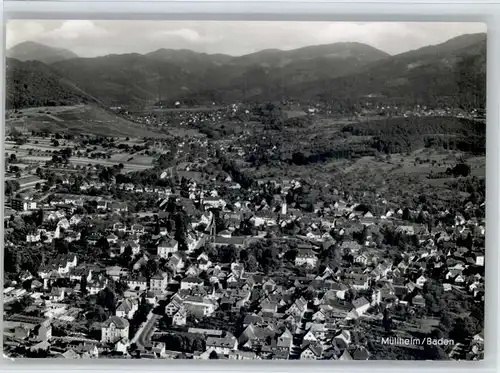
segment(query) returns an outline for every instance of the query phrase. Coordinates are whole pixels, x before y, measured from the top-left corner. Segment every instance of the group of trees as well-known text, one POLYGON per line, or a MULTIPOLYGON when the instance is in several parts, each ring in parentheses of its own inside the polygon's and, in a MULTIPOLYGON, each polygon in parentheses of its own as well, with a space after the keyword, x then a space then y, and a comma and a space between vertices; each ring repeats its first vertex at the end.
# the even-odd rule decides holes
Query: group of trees
POLYGON ((260 119, 261 123, 265 125, 269 129, 273 129, 280 130, 284 127, 284 123, 287 118, 286 114, 281 106, 272 102, 268 102, 268 103, 258 106, 253 110, 255 115, 260 119))
POLYGON ((335 268, 339 266, 342 262, 343 258, 343 254, 341 248, 337 245, 331 245, 326 249, 321 251, 320 256, 319 254, 320 263, 331 268, 335 268))
POLYGON ((221 154, 219 157, 218 163, 222 169, 222 170, 226 172, 231 176, 232 180, 240 184, 245 189, 250 187, 255 181, 248 175, 240 170, 240 169, 233 160, 230 160, 221 154))
POLYGON ((21 271, 26 270, 33 274, 37 272, 45 256, 50 255, 42 248, 29 247, 25 245, 11 246, 6 245, 4 250, 4 268, 6 277, 14 279, 19 275, 21 271))
POLYGON ((245 249, 241 249, 232 245, 207 248, 207 253, 211 261, 225 263, 241 262, 244 266, 246 271, 251 272, 255 272, 260 271, 266 273, 271 273, 282 267, 282 260, 279 255, 280 249, 276 244, 269 240, 263 240, 251 244, 245 249))
POLYGON ((298 116, 286 119, 284 122, 284 126, 287 127, 300 127, 298 128, 306 127, 310 126, 313 122, 311 117, 309 115, 305 115, 303 116, 298 116))
POLYGON ((160 179, 161 172, 157 169, 152 169, 128 173, 126 174, 120 173, 123 168, 123 164, 118 165, 118 169, 114 166, 106 171, 101 175, 99 177, 108 182, 113 176, 117 184, 131 183, 135 185, 140 185, 162 187, 170 187, 174 185, 173 180, 169 178, 160 179))
POLYGON ((168 168, 173 166, 175 163, 175 154, 172 150, 168 152, 161 154, 154 162, 155 167, 159 170, 164 170, 168 168))
POLYGON ((67 164, 73 153, 72 149, 69 147, 65 147, 65 148, 60 150, 54 154, 52 156, 51 163, 57 165, 62 163, 63 164, 67 164))
POLYGON ((6 84, 6 109, 18 109, 30 107, 59 106, 70 105, 89 102, 88 98, 79 92, 61 83, 58 75, 49 71, 45 65, 38 61, 32 61, 22 62, 11 58, 7 71, 6 84))
POLYGON ((93 322, 103 322, 107 320, 111 316, 110 312, 100 305, 98 305, 93 297, 87 297, 84 310, 85 318, 90 328, 93 322))
POLYGON ((303 151, 294 152, 289 160, 289 163, 300 166, 323 162, 329 159, 348 159, 352 158, 354 154, 354 150, 350 147, 340 147, 337 149, 330 149, 322 151, 309 153, 309 154, 302 152, 303 151))
POLYGON ((471 167, 468 164, 464 163, 459 163, 452 168, 448 168, 446 172, 447 174, 451 174, 455 177, 460 176, 466 177, 470 175, 471 171, 471 167))
POLYGON ((20 189, 20 185, 18 181, 14 180, 6 180, 4 184, 4 192, 5 196, 9 196, 11 195, 20 189))
POLYGON ((145 322, 149 313, 150 313, 154 306, 147 302, 143 295, 140 299, 138 309, 129 323, 130 324, 129 329, 129 338, 131 338, 135 335, 141 324, 145 322))
POLYGON ((431 315, 439 315, 446 307, 446 303, 443 298, 444 290, 442 284, 435 280, 431 278, 424 285, 422 291, 425 302, 427 313, 431 315))
MULTIPOLYGON (((486 101, 486 53, 473 54, 464 56, 458 61, 455 72, 455 76, 458 88, 457 96, 461 99, 461 105, 464 109, 468 110, 480 108, 484 108, 486 101)), ((482 47, 485 48, 484 44, 482 47)))
POLYGON ((114 291, 108 287, 106 287, 106 288, 100 291, 97 295, 97 299, 96 304, 100 305, 102 307, 112 313, 116 310, 117 303, 117 299, 116 295, 114 291))
POLYGON ((174 215, 175 229, 174 237, 177 242, 179 246, 179 250, 184 251, 188 251, 188 240, 190 218, 184 210, 181 210, 174 215))
POLYGON ((164 343, 167 350, 180 351, 190 353, 197 351, 206 351, 206 341, 204 337, 186 333, 180 332, 174 332, 172 333, 165 334, 158 338, 158 340, 164 343))
POLYGON ((393 118, 354 123, 344 126, 343 132, 356 136, 373 136, 372 147, 383 153, 404 153, 425 146, 439 146, 448 149, 455 149, 480 153, 485 151, 485 124, 477 121, 462 118, 448 117, 411 117, 407 118, 393 118))
POLYGON ((456 319, 450 332, 449 335, 453 340, 458 341, 463 343, 472 337, 477 333, 483 330, 484 326, 482 322, 473 316, 468 316, 462 317, 456 319))
MULTIPOLYGON (((51 136, 50 132, 46 131, 40 131, 32 130, 31 133, 33 137, 40 137, 44 138, 51 137, 51 136)), ((74 135, 70 134, 63 134, 57 133, 54 135, 55 139, 61 139, 72 140, 76 137, 74 135)))
MULTIPOLYGON (((462 192, 466 192, 470 194, 468 201, 478 205, 485 201, 485 178, 478 178, 473 176, 473 177, 462 178, 456 179, 449 183, 449 187, 457 190, 462 192)), ((484 207, 480 208, 475 208, 478 217, 484 217, 485 215, 484 207)), ((465 217, 469 216, 470 212, 466 211, 462 211, 465 217)))

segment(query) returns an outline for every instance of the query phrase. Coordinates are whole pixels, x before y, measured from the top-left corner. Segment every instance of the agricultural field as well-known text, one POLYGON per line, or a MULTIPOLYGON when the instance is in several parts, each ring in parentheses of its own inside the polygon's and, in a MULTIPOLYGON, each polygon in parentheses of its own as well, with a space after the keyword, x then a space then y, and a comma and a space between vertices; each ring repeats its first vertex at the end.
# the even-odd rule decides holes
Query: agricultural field
MULTIPOLYGON (((97 164, 111 167, 123 164, 123 172, 129 172, 145 170, 153 167, 153 163, 154 157, 142 154, 132 154, 116 149, 110 151, 101 147, 95 147, 97 149, 87 154, 84 150, 82 155, 78 155, 74 154, 69 160, 69 165, 78 166, 97 165, 97 164), (92 158, 92 153, 98 153, 100 152, 109 153, 109 159, 92 158)), ((16 165, 21 168, 27 167, 28 165, 44 163, 51 160, 54 153, 64 148, 78 149, 80 145, 75 142, 70 140, 64 139, 59 140, 60 144, 57 148, 52 145, 51 138, 31 137, 29 142, 21 145, 17 145, 12 141, 5 141, 5 152, 9 154, 14 154, 17 159, 16 165)), ((130 139, 131 146, 144 144, 144 141, 139 139, 130 139)))
POLYGON ((78 165, 82 166, 93 165, 99 165, 111 167, 116 165, 123 164, 124 167, 122 172, 129 172, 145 170, 154 167, 151 163, 148 165, 138 164, 133 161, 123 162, 119 161, 95 159, 83 157, 81 158, 73 158, 70 160, 70 164, 78 165))
POLYGON ((157 137, 165 136, 145 126, 127 120, 99 107, 91 105, 77 105, 73 106, 27 108, 15 112, 9 112, 6 121, 6 127, 10 129, 14 128, 20 131, 25 129, 28 131, 45 131, 53 133, 60 132, 70 134, 84 134, 86 133, 105 136, 157 137))
POLYGON ((289 118, 302 117, 306 115, 306 112, 302 110, 286 110, 285 113, 288 119, 289 118))

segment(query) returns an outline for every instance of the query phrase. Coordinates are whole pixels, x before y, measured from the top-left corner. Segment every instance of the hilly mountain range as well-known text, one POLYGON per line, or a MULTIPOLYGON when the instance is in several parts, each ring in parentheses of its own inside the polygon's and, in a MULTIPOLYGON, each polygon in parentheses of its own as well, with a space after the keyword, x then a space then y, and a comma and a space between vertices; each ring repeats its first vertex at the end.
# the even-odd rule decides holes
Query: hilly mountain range
POLYGON ((16 45, 13 47, 7 50, 7 57, 17 59, 21 61, 30 61, 34 60, 49 64, 56 62, 73 58, 78 58, 77 54, 69 50, 61 48, 57 48, 30 41, 28 41, 16 45))
POLYGON ((67 51, 30 42, 21 44, 8 50, 7 69, 7 108, 93 102, 106 106, 127 106, 139 109, 158 103, 170 105, 178 99, 187 104, 228 103, 245 100, 250 101, 293 99, 301 101, 328 100, 358 100, 368 95, 428 104, 443 102, 450 104, 483 106, 485 98, 486 48, 486 34, 472 34, 457 37, 439 45, 431 46, 393 56, 370 46, 359 43, 338 43, 306 47, 288 51, 273 49, 236 57, 220 54, 207 54, 184 50, 161 49, 144 55, 132 53, 91 58, 81 58, 67 51))
POLYGON ((326 100, 336 100, 349 98, 354 101, 364 96, 378 96, 384 98, 389 98, 394 102, 411 102, 423 104, 445 103, 449 105, 456 105, 477 107, 484 106, 486 98, 486 34, 472 34, 454 38, 444 43, 411 51, 377 61, 364 68, 359 69, 356 73, 325 80, 316 84, 306 84, 295 87, 289 92, 292 96, 299 94, 304 98, 316 98, 320 97, 326 100))

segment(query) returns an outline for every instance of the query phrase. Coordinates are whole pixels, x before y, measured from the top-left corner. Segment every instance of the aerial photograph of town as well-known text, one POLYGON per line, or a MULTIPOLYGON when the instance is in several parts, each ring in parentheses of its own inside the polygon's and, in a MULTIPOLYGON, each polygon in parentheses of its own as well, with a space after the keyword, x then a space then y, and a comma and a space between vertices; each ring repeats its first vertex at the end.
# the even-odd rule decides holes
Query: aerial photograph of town
POLYGON ((108 359, 293 360, 482 360, 484 356, 486 92, 486 25, 475 23, 409 23, 339 22, 11 20, 6 27, 7 42, 4 146, 3 355, 10 358, 108 359))

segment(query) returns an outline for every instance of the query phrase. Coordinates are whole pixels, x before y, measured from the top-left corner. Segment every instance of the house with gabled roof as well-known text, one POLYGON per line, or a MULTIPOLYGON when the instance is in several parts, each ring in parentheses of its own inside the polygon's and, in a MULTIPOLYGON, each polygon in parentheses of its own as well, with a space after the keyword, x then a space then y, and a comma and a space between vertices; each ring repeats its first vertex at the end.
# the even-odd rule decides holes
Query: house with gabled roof
POLYGON ((134 255, 134 256, 139 254, 141 250, 140 244, 132 240, 128 240, 120 243, 120 254, 122 254, 124 253, 126 248, 129 247, 131 248, 132 255, 134 255))
POLYGON ((421 275, 415 282, 418 287, 422 288, 427 281, 427 278, 425 276, 421 275))
POLYGON ((411 302, 413 306, 422 307, 424 307, 426 303, 425 304, 425 300, 421 294, 417 294, 412 298, 411 302))
POLYGON ((127 298, 123 300, 122 300, 118 306, 115 311, 115 315, 118 317, 130 319, 133 318, 133 317, 139 306, 139 302, 137 298, 127 298))
POLYGON ((443 291, 447 292, 452 291, 452 285, 449 283, 443 283, 443 291))
POLYGON ((24 270, 19 276, 20 280, 24 282, 25 281, 32 279, 33 279, 33 275, 27 270, 24 270))
POLYGON ((299 250, 299 251, 296 256, 295 261, 295 265, 298 266, 306 265, 311 267, 315 267, 318 261, 318 259, 315 253, 311 250, 306 249, 304 250, 299 250))
POLYGON ((461 275, 462 271, 458 269, 451 269, 446 273, 445 278, 448 281, 454 281, 457 277, 461 275))
POLYGON ((133 224, 130 229, 131 234, 133 234, 139 236, 143 235, 145 232, 145 228, 143 225, 139 224, 133 224))
POLYGON ((70 225, 73 226, 77 225, 82 221, 82 217, 80 215, 76 214, 72 216, 69 221, 70 225))
POLYGON ((87 288, 88 292, 92 295, 99 293, 100 291, 105 289, 107 285, 107 279, 101 278, 95 278, 97 279, 92 279, 88 284, 87 288))
POLYGON ((484 343, 485 339, 484 337, 484 333, 483 331, 479 333, 478 333, 473 336, 473 341, 481 343, 484 343))
POLYGON ((70 227, 70 223, 67 218, 65 218, 65 217, 58 221, 57 226, 64 229, 68 229, 70 227))
POLYGON ((303 360, 317 360, 321 359, 323 353, 323 349, 320 344, 314 343, 310 343, 304 348, 300 354, 300 359, 303 360))
POLYGON ((116 244, 117 243, 119 238, 113 233, 110 233, 106 238, 108 242, 108 243, 112 244, 116 244))
POLYGON ((255 225, 254 226, 258 227, 262 226, 269 227, 276 226, 277 222, 277 214, 272 212, 273 211, 265 210, 261 210, 256 212, 254 216, 250 219, 250 222, 255 225))
MULTIPOLYGON (((55 270, 61 275, 65 275, 69 273, 71 269, 77 266, 77 258, 75 254, 70 254, 68 255, 61 255, 57 257, 50 260, 46 266, 41 266, 40 272, 41 270, 44 274, 47 269, 49 272, 55 270)), ((42 279, 44 277, 41 275, 42 279)))
POLYGON ((150 284, 150 290, 154 292, 165 292, 168 284, 169 278, 168 273, 161 271, 157 271, 155 275, 151 277, 150 284))
POLYGON ((97 201, 97 210, 107 210, 111 203, 112 202, 108 201, 102 199, 97 201))
POLYGON ((229 238, 217 235, 214 239, 210 244, 213 247, 221 247, 234 245, 235 247, 245 249, 247 246, 249 242, 249 238, 246 236, 233 236, 229 238))
POLYGON ((230 351, 227 357, 231 360, 256 360, 261 359, 255 352, 251 351, 241 351, 238 350, 234 351, 230 351))
POLYGON ((343 241, 341 245, 341 250, 343 251, 347 251, 352 254, 354 255, 358 253, 358 252, 364 247, 355 241, 351 240, 345 240, 347 241, 343 241))
POLYGON ((184 306, 190 314, 192 314, 203 317, 211 315, 218 307, 217 301, 210 299, 206 297, 196 296, 188 296, 184 299, 183 304, 184 306))
POLYGON ((261 285, 264 281, 264 276, 259 274, 252 274, 247 278, 246 282, 249 286, 251 290, 252 289, 256 286, 261 285))
POLYGON ((364 297, 360 297, 352 301, 352 305, 354 310, 356 311, 358 315, 361 315, 365 313, 370 307, 371 306, 369 301, 364 297))
POLYGON ((231 273, 236 279, 240 279, 243 276, 244 272, 244 265, 240 264, 242 263, 233 262, 232 264, 231 262, 231 273))
POLYGON ((145 291, 147 288, 147 279, 144 277, 140 275, 130 275, 126 280, 127 285, 129 289, 134 290, 145 291))
POLYGON ((162 238, 159 243, 157 249, 157 255, 161 258, 168 258, 170 253, 171 254, 176 253, 178 250, 178 243, 175 239, 162 238))
POLYGON ((183 268, 184 268, 185 263, 183 257, 179 252, 175 252, 170 258, 167 263, 167 267, 175 274, 176 273, 183 268))
POLYGON ((63 218, 64 218, 66 214, 62 211, 53 211, 47 216, 47 220, 52 221, 56 220, 58 221, 63 218))
POLYGON ((413 235, 415 234, 415 230, 414 226, 410 225, 402 225, 396 228, 396 233, 400 233, 408 235, 413 235))
POLYGON ((463 285, 466 281, 466 277, 464 275, 460 274, 457 276, 456 276, 454 280, 455 284, 459 285, 463 285))
POLYGON ((199 276, 201 272, 203 272, 199 267, 193 264, 186 270, 185 275, 188 277, 195 277, 199 276))
POLYGON ((356 274, 352 273, 346 281, 349 283, 351 287, 357 290, 366 290, 369 288, 370 280, 369 276, 366 274, 356 274))
POLYGON ((293 340, 293 335, 288 328, 285 328, 283 332, 278 336, 276 344, 276 347, 281 350, 288 350, 291 348, 293 340))
POLYGON ((52 266, 51 266, 47 264, 41 264, 38 270, 38 276, 42 279, 46 279, 48 278, 50 273, 53 269, 52 266))
POLYGON ((198 287, 203 286, 204 282, 198 277, 187 277, 183 279, 182 279, 180 284, 180 288, 183 289, 192 289, 198 287))
POLYGON ((370 259, 368 255, 364 253, 360 254, 359 254, 354 258, 354 262, 357 263, 364 265, 367 265, 370 259))
POLYGON ((370 356, 370 354, 366 347, 362 346, 358 346, 352 353, 352 356, 353 360, 368 360, 370 356))
POLYGON ((124 224, 120 222, 117 222, 113 224, 113 231, 115 231, 122 232, 122 233, 126 232, 127 228, 126 228, 125 224, 124 224))
POLYGON ((28 243, 32 243, 39 242, 41 239, 41 233, 39 229, 36 233, 28 233, 26 236, 26 242, 28 243))
POLYGON ((304 343, 310 343, 315 342, 318 340, 314 333, 310 329, 304 334, 303 339, 304 343))
POLYGON ((262 288, 267 292, 272 292, 275 290, 276 286, 276 282, 271 278, 269 278, 262 284, 262 288))
POLYGON ((171 299, 169 303, 165 306, 165 314, 171 317, 176 314, 181 307, 182 307, 183 301, 182 299, 171 299))
POLYGON ((343 330, 338 334, 334 337, 335 342, 336 341, 341 341, 341 344, 345 345, 346 347, 350 345, 353 339, 351 332, 348 330, 343 330))
POLYGON ((186 325, 187 317, 187 312, 185 308, 181 306, 173 315, 172 318, 172 324, 178 326, 182 326, 186 325))
POLYGON ((53 302, 61 302, 65 297, 65 292, 64 288, 60 288, 54 287, 51 292, 50 295, 50 300, 53 302))
POLYGON ((251 324, 255 325, 259 325, 263 324, 263 317, 254 313, 247 313, 244 318, 243 321, 243 326, 246 327, 251 324))
POLYGON ((129 323, 126 319, 116 316, 112 316, 102 324, 101 331, 101 342, 108 343, 114 343, 119 341, 123 339, 128 339, 129 331, 129 323))
POLYGON ((116 281, 120 280, 120 278, 125 277, 128 275, 128 270, 119 266, 109 266, 111 267, 106 267, 106 275, 116 281))
POLYGON ((78 353, 71 349, 69 349, 60 355, 59 356, 65 359, 80 359, 80 355, 78 353))
POLYGON ((284 312, 288 315, 299 316, 301 316, 303 313, 307 308, 307 301, 302 297, 293 302, 293 304, 284 312))
POLYGON ((238 342, 236 338, 230 332, 226 332, 226 334, 222 337, 209 336, 206 340, 206 346, 207 350, 215 351, 218 355, 229 355, 233 351, 237 350, 238 342))
POLYGON ((269 325, 265 326, 258 326, 251 324, 244 329, 242 333, 238 339, 239 344, 247 348, 260 347, 265 346, 269 346, 271 341, 276 336, 276 331, 273 326, 269 325))
POLYGON ((321 309, 320 309, 314 313, 312 317, 312 320, 315 322, 324 322, 326 319, 325 311, 321 309))
POLYGON ((124 202, 114 202, 112 203, 108 203, 109 208, 110 208, 115 212, 121 213, 123 212, 127 212, 128 210, 128 204, 124 202))
POLYGON ((205 271, 209 269, 212 264, 212 263, 209 259, 207 254, 203 253, 201 253, 197 258, 197 260, 198 268, 203 271, 205 271))
POLYGON ((278 308, 278 304, 275 302, 270 301, 266 299, 260 303, 261 311, 261 313, 275 314, 277 312, 278 308))

